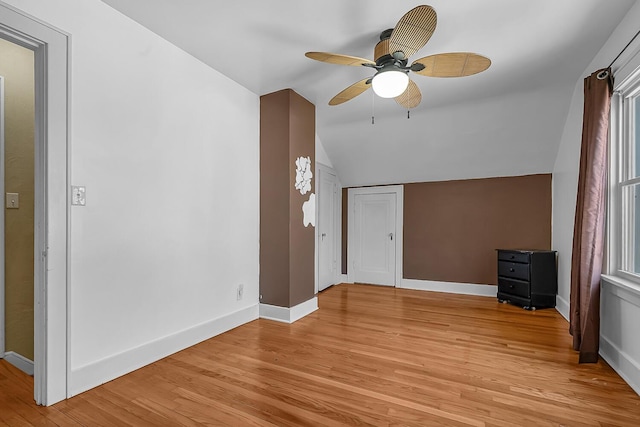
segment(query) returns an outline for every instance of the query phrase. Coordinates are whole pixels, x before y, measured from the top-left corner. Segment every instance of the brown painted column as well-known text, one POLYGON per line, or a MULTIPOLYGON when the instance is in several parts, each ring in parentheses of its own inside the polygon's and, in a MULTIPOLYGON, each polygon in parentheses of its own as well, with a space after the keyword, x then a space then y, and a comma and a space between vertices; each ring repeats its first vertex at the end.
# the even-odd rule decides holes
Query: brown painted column
POLYGON ((314 298, 315 226, 315 151, 315 106, 292 90, 287 89, 262 96, 260 100, 260 259, 260 303, 289 308, 314 298))

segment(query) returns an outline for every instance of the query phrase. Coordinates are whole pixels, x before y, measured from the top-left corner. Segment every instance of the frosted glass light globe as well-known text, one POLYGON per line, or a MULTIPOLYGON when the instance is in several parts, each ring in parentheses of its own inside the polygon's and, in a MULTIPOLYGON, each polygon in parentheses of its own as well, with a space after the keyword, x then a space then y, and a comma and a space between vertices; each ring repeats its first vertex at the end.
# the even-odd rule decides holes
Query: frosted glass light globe
POLYGON ((409 83, 409 78, 407 73, 397 70, 381 71, 375 75, 371 83, 374 91, 377 95, 383 98, 394 98, 402 94, 406 90, 409 83))

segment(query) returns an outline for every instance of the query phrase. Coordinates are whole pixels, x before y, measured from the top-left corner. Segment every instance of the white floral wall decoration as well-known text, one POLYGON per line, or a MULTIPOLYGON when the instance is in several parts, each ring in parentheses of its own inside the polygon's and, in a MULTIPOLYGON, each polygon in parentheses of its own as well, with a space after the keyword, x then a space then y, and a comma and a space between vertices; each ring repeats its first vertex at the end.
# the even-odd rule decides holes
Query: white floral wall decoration
POLYGON ((303 216, 303 224, 306 228, 310 225, 315 228, 315 222, 316 218, 315 211, 316 213, 315 202, 315 193, 310 193, 309 200, 304 202, 302 206, 303 216))
POLYGON ((298 157, 295 162, 296 168, 295 188, 300 191, 301 194, 304 195, 311 190, 311 182, 313 175, 310 157, 298 157))

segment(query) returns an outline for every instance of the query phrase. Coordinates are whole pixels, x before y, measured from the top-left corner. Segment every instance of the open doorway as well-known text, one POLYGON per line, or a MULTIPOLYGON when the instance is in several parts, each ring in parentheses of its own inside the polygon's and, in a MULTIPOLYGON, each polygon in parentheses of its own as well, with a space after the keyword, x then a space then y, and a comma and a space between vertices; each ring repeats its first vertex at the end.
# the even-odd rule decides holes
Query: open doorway
MULTIPOLYGON (((35 83, 34 94, 34 113, 35 129, 33 141, 33 185, 34 189, 33 206, 33 335, 34 398, 37 404, 50 405, 67 397, 68 364, 67 315, 68 295, 67 291, 68 229, 68 107, 68 66, 69 36, 19 10, 0 2, 0 38, 32 51, 34 58, 33 70, 35 83)), ((6 197, 2 193, 3 203, 6 197)))
POLYGON ((35 162, 34 153, 35 129, 35 67, 33 51, 6 40, 0 38, 0 74, 2 81, 0 88, 0 167, 0 187, 4 205, 0 218, 0 244, 4 250, 0 262, 0 290, 4 313, 0 318, 0 356, 29 375, 33 375, 34 345, 34 229, 35 162))

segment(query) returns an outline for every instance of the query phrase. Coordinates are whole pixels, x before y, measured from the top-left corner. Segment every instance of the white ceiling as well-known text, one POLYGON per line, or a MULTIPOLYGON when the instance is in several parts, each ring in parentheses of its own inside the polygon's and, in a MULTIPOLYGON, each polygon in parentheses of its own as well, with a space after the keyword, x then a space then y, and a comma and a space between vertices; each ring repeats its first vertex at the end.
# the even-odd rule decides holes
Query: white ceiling
POLYGON ((102 0, 260 96, 289 87, 315 104, 317 109, 317 133, 344 185, 380 184, 543 173, 552 171, 573 90, 585 69, 635 0, 432 0, 425 2, 402 0, 268 0, 213 1, 209 0, 102 0), (438 25, 431 41, 410 60, 433 54, 454 51, 471 51, 492 59, 492 65, 485 73, 458 79, 439 79, 413 75, 423 94, 422 104, 413 110, 408 121, 406 112, 392 100, 373 98, 371 90, 342 105, 330 107, 327 102, 345 87, 372 74, 370 69, 318 63, 303 56, 306 51, 321 51, 373 58, 373 49, 382 30, 394 27, 403 14, 419 4, 430 4, 438 13, 438 25), (372 106, 375 112, 375 125, 371 124, 372 106))

